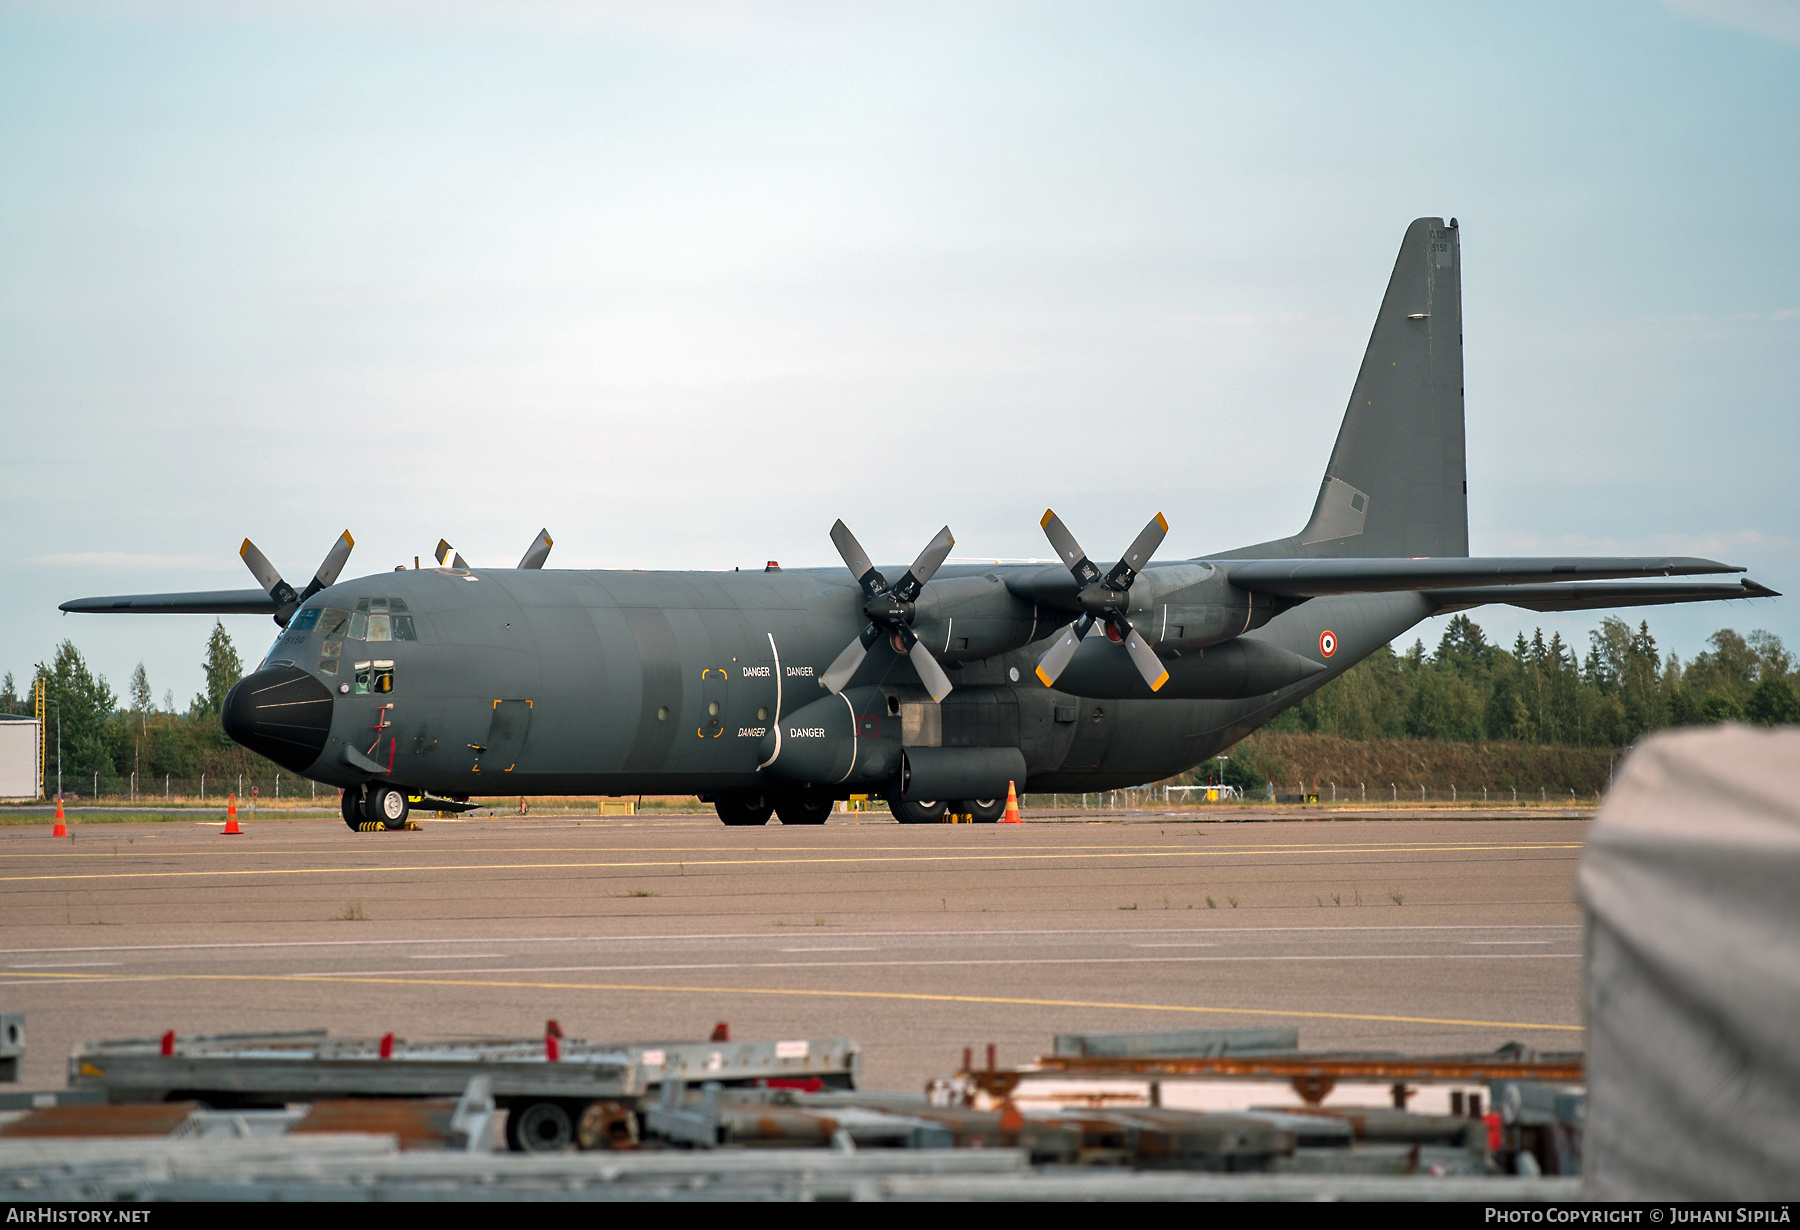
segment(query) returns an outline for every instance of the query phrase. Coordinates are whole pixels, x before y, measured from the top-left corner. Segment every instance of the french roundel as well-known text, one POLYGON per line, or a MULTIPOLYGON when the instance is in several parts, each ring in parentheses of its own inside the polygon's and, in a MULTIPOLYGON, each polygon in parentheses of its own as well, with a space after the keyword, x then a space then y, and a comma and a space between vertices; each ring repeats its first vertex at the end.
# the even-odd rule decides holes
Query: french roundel
POLYGON ((1334 654, 1337 647, 1337 638, 1333 631, 1327 630, 1320 633, 1319 644, 1319 649, 1322 656, 1329 658, 1334 654))

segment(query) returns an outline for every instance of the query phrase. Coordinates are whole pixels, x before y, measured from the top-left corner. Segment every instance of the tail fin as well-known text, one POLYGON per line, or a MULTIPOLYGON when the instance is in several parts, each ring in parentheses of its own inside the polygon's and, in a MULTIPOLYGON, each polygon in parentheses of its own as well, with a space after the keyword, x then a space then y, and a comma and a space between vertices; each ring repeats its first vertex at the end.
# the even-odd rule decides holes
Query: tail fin
POLYGON ((1468 556, 1459 235, 1455 219, 1420 218, 1407 229, 1315 506, 1306 528, 1290 538, 1230 553, 1242 557, 1464 557, 1468 556))

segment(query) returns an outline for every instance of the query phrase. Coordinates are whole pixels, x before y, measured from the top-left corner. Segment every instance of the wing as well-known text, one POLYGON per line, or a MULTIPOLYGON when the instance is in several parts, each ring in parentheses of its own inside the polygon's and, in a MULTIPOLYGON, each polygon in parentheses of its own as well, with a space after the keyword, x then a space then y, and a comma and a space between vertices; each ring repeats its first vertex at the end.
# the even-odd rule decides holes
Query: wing
POLYGON ((1537 611, 1564 611, 1598 609, 1619 606, 1653 605, 1763 597, 1777 597, 1781 594, 1749 579, 1734 581, 1672 583, 1644 581, 1591 582, 1560 585, 1525 585, 1440 589, 1431 591, 1430 598, 1440 613, 1493 603, 1506 604, 1537 611))
POLYGON ((1261 560, 1219 562, 1233 584, 1245 590, 1282 597, 1306 598, 1337 594, 1411 591, 1456 588, 1744 572, 1742 567, 1691 557, 1490 557, 1478 558, 1261 560))
POLYGON ((92 613, 133 613, 274 614, 278 605, 276 599, 261 589, 108 596, 77 599, 61 603, 59 609, 65 612, 92 613))

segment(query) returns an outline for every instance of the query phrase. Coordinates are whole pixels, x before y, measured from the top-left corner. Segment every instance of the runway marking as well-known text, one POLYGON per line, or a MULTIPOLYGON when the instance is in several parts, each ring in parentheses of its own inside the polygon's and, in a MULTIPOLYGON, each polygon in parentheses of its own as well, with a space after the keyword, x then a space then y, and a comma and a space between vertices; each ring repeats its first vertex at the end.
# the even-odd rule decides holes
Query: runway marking
MULTIPOLYGON (((649 984, 545 982, 514 980, 421 979, 396 977, 186 974, 138 977, 128 981, 170 981, 324 983, 611 992, 676 993, 813 998, 843 998, 892 1001, 1125 1010, 1165 1013, 1339 1020, 1571 1032, 1583 1032, 1582 1025, 1284 1009, 1183 1005, 905 992, 732 987, 649 984)), ((42 979, 125 981, 103 975, 41 974, 42 979)))
POLYGON ((410 954, 410 959, 419 960, 477 959, 503 957, 509 954, 501 953, 476 953, 472 954, 410 954))
POLYGON ((95 961, 88 962, 63 962, 36 964, 17 964, 8 967, 19 970, 42 969, 59 969, 83 967, 116 966, 119 962, 95 961))
POLYGON ((1505 945, 1509 946, 1543 944, 1547 944, 1551 941, 1531 940, 1487 940, 1483 941, 1461 941, 1470 945, 1505 945))
MULTIPOLYGON (((1307 849, 1273 847, 1254 851, 1223 851, 1210 849, 1026 855, 1010 852, 986 854, 918 854, 895 857, 846 856, 757 859, 674 860, 492 864, 395 865, 87 873, 65 873, 0 877, 0 883, 141 878, 225 877, 469 872, 626 869, 639 871, 659 867, 767 867, 887 863, 1024 862, 1079 859, 1204 858, 1241 853, 1310 855, 1345 852, 1342 847, 1307 849)), ((1502 852, 1506 851, 1582 850, 1580 843, 1516 845, 1455 845, 1398 849, 1362 848, 1357 853, 1502 852)))
POLYGON ((1199 947, 1216 947, 1217 942, 1175 942, 1153 943, 1135 943, 1131 946, 1138 948, 1176 948, 1199 947))
MULTIPOLYGON (((734 933, 663 933, 643 935, 441 938, 290 941, 247 941, 180 944, 84 946, 45 948, 0 949, 0 956, 60 953, 182 951, 322 947, 354 947, 482 943, 524 944, 647 942, 710 940, 766 940, 778 937, 774 932, 734 933)), ((1136 935, 1218 934, 1223 935, 1278 933, 1327 934, 1360 932, 1554 930, 1581 931, 1581 924, 1420 924, 1305 927, 1159 928, 1109 929, 1036 929, 834 932, 844 938, 947 938, 965 942, 991 936, 1094 936, 1108 939, 1136 935)))
MULTIPOLYGON (((1551 954, 1304 954, 1227 956, 966 958, 869 960, 832 962, 701 962, 636 965, 588 965, 545 967, 477 967, 446 972, 470 974, 477 973, 523 974, 594 972, 647 972, 722 969, 851 969, 1002 966, 1167 964, 1172 963, 1240 963, 1378 961, 1578 960, 1580 953, 1551 954)), ((406 970, 363 970, 314 974, 298 973, 286 976, 301 980, 317 977, 327 979, 343 976, 373 977, 406 974, 406 970)), ((821 951, 875 951, 854 949, 821 951)))
POLYGON ((875 947, 815 947, 811 948, 784 948, 780 950, 785 953, 830 952, 867 952, 880 951, 875 947))

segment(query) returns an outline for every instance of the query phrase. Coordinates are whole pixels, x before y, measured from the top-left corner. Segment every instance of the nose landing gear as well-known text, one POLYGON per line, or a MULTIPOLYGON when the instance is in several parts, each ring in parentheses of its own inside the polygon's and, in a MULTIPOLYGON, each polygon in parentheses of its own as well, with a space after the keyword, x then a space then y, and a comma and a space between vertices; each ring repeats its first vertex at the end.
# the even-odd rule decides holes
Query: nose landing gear
POLYGON ((402 789, 379 784, 344 790, 341 803, 342 818, 352 831, 366 832, 388 830, 397 831, 406 828, 410 807, 406 792, 402 789))

